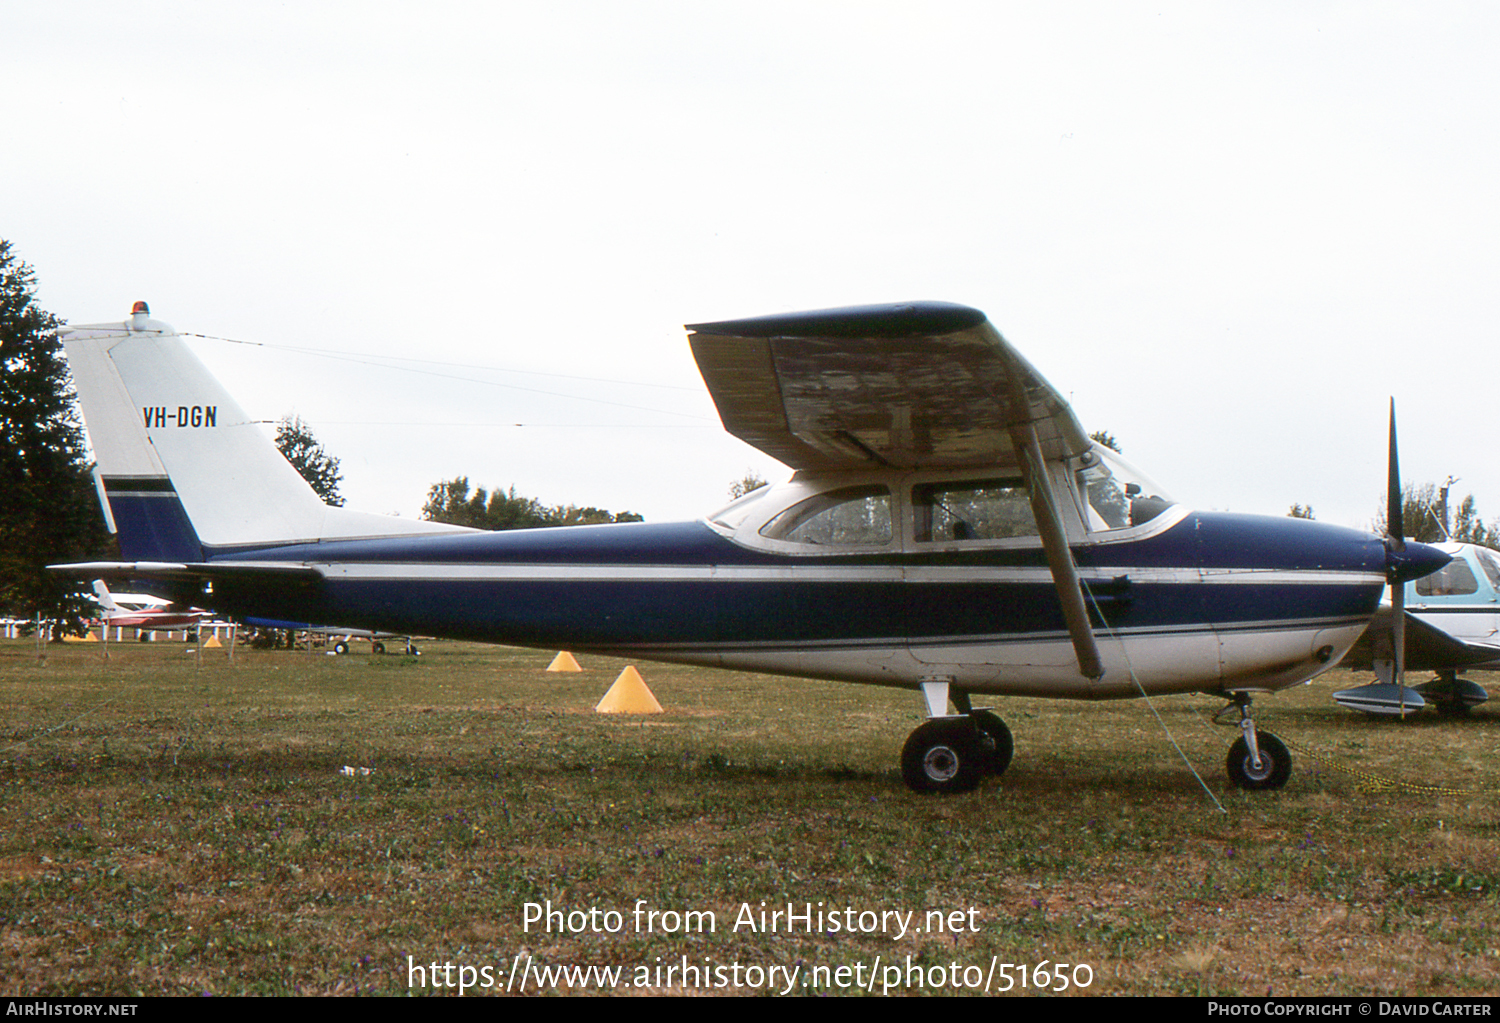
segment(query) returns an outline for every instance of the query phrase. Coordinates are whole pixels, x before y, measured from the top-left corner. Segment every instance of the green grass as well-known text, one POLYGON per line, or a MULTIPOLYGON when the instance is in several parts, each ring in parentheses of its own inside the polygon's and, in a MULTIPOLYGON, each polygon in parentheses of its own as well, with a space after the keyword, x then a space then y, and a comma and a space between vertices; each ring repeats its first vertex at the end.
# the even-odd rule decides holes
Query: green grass
POLYGON ((1156 707, 1225 810, 1216 808, 1141 702, 1092 705, 1032 700, 994 700, 1016 736, 1017 756, 1007 775, 962 798, 916 797, 902 786, 896 762, 920 709, 913 693, 659 665, 638 665, 667 713, 646 718, 591 712, 624 663, 583 656, 584 674, 545 674, 551 653, 428 641, 420 659, 275 652, 208 653, 200 669, 178 644, 142 644, 50 646, 41 662, 31 641, 0 642, 0 989, 27 995, 407 993, 410 962, 485 968, 502 988, 514 964, 625 967, 624 977, 674 991, 717 985, 649 972, 686 961, 780 988, 765 971, 823 968, 816 990, 839 993, 838 967, 850 985, 897 965, 948 991, 989 971, 992 962, 1089 964, 1094 994, 1492 994, 1500 980, 1500 816, 1495 811, 1497 715, 1482 709, 1466 721, 1368 721, 1333 706, 1328 696, 1348 675, 1256 701, 1259 725, 1304 748, 1285 791, 1253 795, 1228 788, 1222 761, 1235 732, 1208 723, 1220 702, 1202 696, 1158 699, 1156 707), (856 911, 958 914, 959 933, 763 933, 733 926, 742 906, 856 911), (620 913, 619 934, 523 927, 524 905, 550 902, 553 909, 620 913), (715 913, 714 933, 675 927, 636 928, 637 900, 645 911, 715 913), (1375 790, 1368 779, 1392 779, 1450 789, 1375 790))

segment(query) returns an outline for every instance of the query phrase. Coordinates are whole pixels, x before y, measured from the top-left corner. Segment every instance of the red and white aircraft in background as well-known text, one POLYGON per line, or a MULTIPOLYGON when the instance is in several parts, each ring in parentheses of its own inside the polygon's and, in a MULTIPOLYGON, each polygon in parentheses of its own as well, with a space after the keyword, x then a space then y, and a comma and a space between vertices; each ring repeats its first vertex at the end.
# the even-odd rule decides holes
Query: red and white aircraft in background
POLYGON ((183 611, 170 610, 173 606, 171 601, 145 594, 112 594, 102 579, 96 579, 92 584, 96 600, 100 607, 100 619, 106 627, 130 627, 145 630, 165 630, 190 629, 199 623, 213 617, 213 613, 196 608, 183 611))

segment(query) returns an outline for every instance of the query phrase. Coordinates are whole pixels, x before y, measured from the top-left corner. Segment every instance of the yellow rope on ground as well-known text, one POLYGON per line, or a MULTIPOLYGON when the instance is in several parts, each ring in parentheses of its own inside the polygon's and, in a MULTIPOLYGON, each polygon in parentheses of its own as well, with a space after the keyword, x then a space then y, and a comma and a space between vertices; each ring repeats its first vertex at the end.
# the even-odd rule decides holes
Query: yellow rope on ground
POLYGON ((1448 786, 1428 785, 1396 780, 1342 764, 1331 757, 1294 741, 1278 736, 1284 744, 1323 765, 1352 777, 1358 781, 1360 791, 1397 791, 1420 795, 1471 795, 1489 793, 1494 789, 1459 788, 1448 786))

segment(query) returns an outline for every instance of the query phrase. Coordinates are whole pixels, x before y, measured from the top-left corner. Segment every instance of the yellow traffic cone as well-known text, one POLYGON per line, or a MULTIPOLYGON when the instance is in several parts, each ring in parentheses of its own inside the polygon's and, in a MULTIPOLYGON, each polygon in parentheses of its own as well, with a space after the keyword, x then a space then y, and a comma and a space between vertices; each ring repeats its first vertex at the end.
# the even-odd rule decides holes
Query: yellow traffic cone
POLYGON ((578 663, 571 653, 566 651, 560 651, 545 670, 549 672, 578 672, 582 670, 578 663))
POLYGON ((627 666, 621 673, 595 709, 598 713, 628 713, 641 714, 662 713, 663 709, 652 693, 635 667, 627 666))

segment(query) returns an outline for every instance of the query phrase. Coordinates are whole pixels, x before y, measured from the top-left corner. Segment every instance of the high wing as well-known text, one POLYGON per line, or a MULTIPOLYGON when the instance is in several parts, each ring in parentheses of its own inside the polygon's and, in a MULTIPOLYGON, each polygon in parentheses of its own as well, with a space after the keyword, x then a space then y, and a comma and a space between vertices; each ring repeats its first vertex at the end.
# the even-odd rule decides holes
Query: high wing
POLYGON ((795 469, 826 470, 880 467, 918 469, 978 466, 1019 467, 1013 429, 1031 422, 1046 461, 1080 456, 1091 442, 1063 397, 999 334, 979 310, 951 303, 924 302, 845 308, 688 325, 693 353, 727 431, 795 469))
POLYGON ((1095 680, 1105 671, 1089 621, 1077 570, 1044 465, 1083 455, 1092 445, 1067 403, 991 326, 982 312, 962 305, 928 302, 841 308, 687 326, 694 355, 728 431, 798 470, 876 468, 907 470, 980 466, 1015 470, 1026 479, 1034 516, 1078 661, 1080 674, 1095 680))

